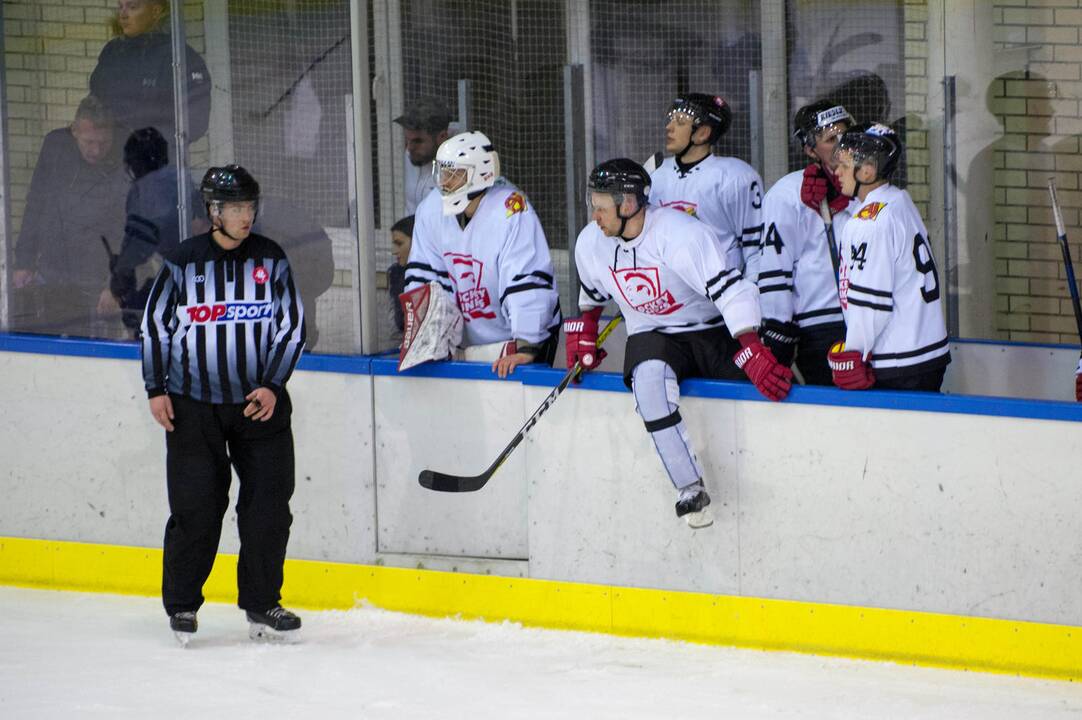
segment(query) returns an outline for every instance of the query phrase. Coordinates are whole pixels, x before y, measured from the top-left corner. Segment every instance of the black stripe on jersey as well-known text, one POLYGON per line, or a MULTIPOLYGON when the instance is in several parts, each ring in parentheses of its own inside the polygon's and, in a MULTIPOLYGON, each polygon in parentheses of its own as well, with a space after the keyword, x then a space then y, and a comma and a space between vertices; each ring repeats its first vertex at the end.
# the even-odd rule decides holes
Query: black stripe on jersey
POLYGON ((879 297, 892 298, 892 293, 888 291, 882 291, 850 283, 849 287, 849 291, 853 291, 879 297))
POLYGON ((735 271, 732 269, 728 269, 720 272, 714 277, 707 281, 706 288, 709 289, 713 285, 721 280, 725 276, 735 271))
POLYGON ((553 282, 553 276, 542 271, 535 271, 525 274, 516 275, 512 278, 512 282, 515 282, 526 279, 530 277, 535 277, 545 282, 549 283, 550 287, 553 282))
MULTIPOLYGON (((421 276, 408 274, 404 276, 403 284, 407 287, 414 282, 425 285, 432 281, 427 278, 421 276)), ((437 279, 436 281, 446 290, 453 293, 454 291, 451 285, 443 280, 437 279)))
POLYGON ((703 325, 711 326, 724 324, 724 320, 723 316, 719 315, 705 321, 694 321, 672 326, 673 327, 689 327, 703 325))
POLYGON ((596 302, 603 303, 610 299, 610 296, 604 294, 591 288, 580 282, 580 288, 586 293, 588 297, 596 302))
POLYGON ((206 352, 206 334, 207 328, 203 325, 195 325, 196 358, 201 392, 204 398, 211 398, 213 390, 210 386, 210 374, 208 366, 208 360, 206 352))
POLYGON ((797 321, 801 320, 830 315, 841 315, 842 313, 841 308, 828 308, 801 313, 797 313, 792 318, 797 321))
POLYGON ((757 276, 761 280, 777 277, 793 278, 793 274, 791 271, 777 270, 762 272, 757 276))
POLYGON ((866 307, 874 310, 886 312, 892 312, 893 308, 892 305, 885 305, 862 300, 856 298, 848 297, 848 304, 860 307, 866 307))
POLYGON ((760 295, 767 293, 774 292, 786 291, 790 292, 793 291, 793 285, 789 284, 774 284, 772 285, 760 286, 759 289, 760 295))
POLYGON ((764 229, 764 224, 759 224, 760 225, 742 229, 742 236, 757 235, 752 239, 745 239, 741 241, 741 247, 758 247, 761 243, 761 235, 764 229))
POLYGON ((893 360, 904 359, 921 355, 936 350, 940 349, 948 345, 949 341, 949 337, 945 337, 941 340, 936 342, 914 350, 898 353, 883 354, 875 353, 874 360, 893 360))
MULTIPOLYGON (((228 374, 227 329, 226 324, 219 324, 214 328, 215 340, 214 375, 218 381, 223 403, 232 404, 231 382, 228 374)), ((215 262, 212 267, 215 292, 215 298, 226 298, 226 274, 233 264, 230 260, 215 262)), ((208 367, 211 362, 211 358, 207 358, 208 367)), ((210 393, 214 393, 213 387, 210 393)))
POLYGON ((295 287, 291 273, 283 270, 284 281, 279 289, 278 296, 283 299, 280 305, 278 327, 282 328, 287 326, 284 315, 288 310, 288 323, 289 333, 283 337, 276 349, 268 368, 266 380, 277 386, 283 386, 295 367, 302 351, 305 335, 299 303, 299 296, 295 287))
POLYGON ((536 289, 541 289, 552 290, 552 284, 536 283, 523 283, 521 284, 508 287, 500 297, 501 306, 508 296, 515 293, 536 289))
POLYGON ((434 274, 439 277, 446 278, 450 277, 448 272, 438 270, 425 263, 415 262, 410 262, 404 267, 407 271, 411 269, 419 270, 433 273, 434 274))
POLYGON ((256 372, 255 377, 257 382, 260 382, 264 371, 263 362, 264 354, 262 346, 263 340, 263 324, 257 323, 252 326, 253 334, 253 342, 256 349, 256 372))
POLYGON ((734 277, 732 277, 718 290, 709 296, 712 301, 716 301, 725 291, 733 285, 741 280, 741 275, 737 272, 734 277))

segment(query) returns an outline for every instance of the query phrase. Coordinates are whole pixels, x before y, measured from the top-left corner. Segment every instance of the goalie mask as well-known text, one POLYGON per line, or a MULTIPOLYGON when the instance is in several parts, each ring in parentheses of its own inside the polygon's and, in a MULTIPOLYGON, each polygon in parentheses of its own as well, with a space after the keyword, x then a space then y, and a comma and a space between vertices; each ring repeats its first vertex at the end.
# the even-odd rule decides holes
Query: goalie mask
POLYGON ((472 131, 459 134, 449 138, 439 146, 433 166, 434 181, 442 196, 443 215, 457 215, 463 212, 471 200, 488 188, 493 186, 500 174, 498 154, 494 150, 490 140, 482 132, 472 131))
POLYGON ((873 165, 876 170, 875 180, 888 180, 896 168, 902 153, 902 144, 897 134, 887 125, 880 123, 855 125, 840 137, 835 152, 835 159, 841 152, 847 152, 852 156, 854 170, 864 165, 873 165))

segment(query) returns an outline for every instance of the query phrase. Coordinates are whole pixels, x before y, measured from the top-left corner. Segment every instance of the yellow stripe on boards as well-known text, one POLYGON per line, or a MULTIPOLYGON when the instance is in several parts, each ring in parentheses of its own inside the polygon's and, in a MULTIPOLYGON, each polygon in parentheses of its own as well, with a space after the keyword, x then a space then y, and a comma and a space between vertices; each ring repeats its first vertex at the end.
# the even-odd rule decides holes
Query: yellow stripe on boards
MULTIPOLYGON (((503 577, 287 559, 284 604, 312 609, 347 609, 364 602, 390 610, 427 615, 514 621, 533 626, 603 632, 629 636, 660 637, 761 649, 794 651, 1075 680, 1082 679, 1082 628, 1068 626, 905 611, 503 577)), ((160 592, 161 550, 157 549, 0 537, 0 584, 67 590, 153 595, 160 592)), ((236 602, 235 555, 220 555, 203 593, 212 601, 236 602)))

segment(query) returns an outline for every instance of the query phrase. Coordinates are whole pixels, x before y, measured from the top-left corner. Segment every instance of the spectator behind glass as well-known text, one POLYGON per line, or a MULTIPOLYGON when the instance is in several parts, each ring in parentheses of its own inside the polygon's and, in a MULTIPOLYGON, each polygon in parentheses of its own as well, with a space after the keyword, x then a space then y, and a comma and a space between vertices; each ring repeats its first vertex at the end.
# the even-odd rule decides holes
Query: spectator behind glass
MULTIPOLYGON (((110 295, 104 296, 98 307, 99 315, 120 312, 123 323, 136 338, 151 284, 160 267, 160 259, 178 246, 180 239, 176 166, 170 160, 167 142, 157 129, 149 127, 133 132, 124 145, 123 156, 125 166, 133 182, 127 194, 124 234, 111 270, 110 295)), ((188 206, 193 222, 193 233, 203 232, 207 226, 202 200, 193 184, 188 188, 188 206)))
POLYGON ((449 127, 452 118, 451 114, 442 103, 432 98, 421 98, 407 108, 405 113, 393 120, 403 127, 406 149, 404 184, 406 214, 414 214, 418 205, 435 186, 432 176, 432 164, 438 148, 451 134, 449 127))
POLYGON ((129 183, 113 141, 114 125, 110 114, 100 101, 91 96, 81 101, 72 124, 46 134, 33 174, 21 229, 15 248, 13 282, 15 288, 13 326, 20 331, 91 336, 91 323, 102 295, 108 294, 109 258, 102 245, 101 237, 115 235, 124 224, 124 200, 129 183))
POLYGON ((397 297, 405 291, 405 272, 412 243, 414 216, 410 215, 399 220, 391 227, 392 254, 396 261, 387 269, 388 288, 393 310, 395 325, 399 333, 403 331, 404 325, 403 311, 397 297))
MULTIPOLYGON (((124 138, 137 129, 154 126, 172 147, 175 142, 172 54, 172 41, 168 29, 169 3, 165 0, 118 0, 114 26, 120 35, 107 43, 100 54, 89 81, 90 90, 111 110, 120 129, 120 137, 124 138)), ((188 141, 192 142, 203 136, 208 129, 210 108, 210 78, 205 62, 191 47, 187 46, 188 102, 188 141)))

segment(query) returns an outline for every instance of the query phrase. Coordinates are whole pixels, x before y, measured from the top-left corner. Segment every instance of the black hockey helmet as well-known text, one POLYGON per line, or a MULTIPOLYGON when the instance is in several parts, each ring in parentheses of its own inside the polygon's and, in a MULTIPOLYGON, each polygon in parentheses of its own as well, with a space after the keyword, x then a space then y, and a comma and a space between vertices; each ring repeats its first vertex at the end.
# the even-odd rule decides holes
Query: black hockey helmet
POLYGON ((133 131, 126 141, 123 150, 123 160, 133 179, 138 179, 168 164, 168 144, 159 131, 152 126, 133 131))
POLYGON ((884 123, 867 123, 853 126, 840 137, 835 152, 847 151, 852 155, 855 168, 868 163, 874 163, 877 171, 877 179, 888 179, 896 168, 904 147, 896 132, 884 123))
POLYGON ((853 118, 841 104, 829 99, 822 99, 802 107, 794 115, 794 136, 803 146, 814 147, 818 141, 820 133, 829 126, 839 123, 845 123, 847 128, 853 124, 853 118))
POLYGON ((643 166, 633 160, 625 158, 617 158, 603 162, 596 166, 590 174, 587 185, 588 192, 607 193, 615 195, 632 194, 637 196, 640 206, 645 205, 651 182, 650 176, 643 166))
POLYGON ((692 118, 693 130, 704 124, 711 128, 711 134, 708 143, 713 144, 727 132, 732 123, 732 113, 726 101, 720 96, 701 93, 686 93, 676 98, 673 102, 668 114, 670 118, 675 113, 685 114, 692 118))
POLYGON ((200 191, 204 199, 208 204, 214 202, 229 202, 258 201, 260 196, 260 187, 254 178, 241 166, 234 164, 230 164, 223 167, 212 167, 208 169, 201 182, 200 191))

